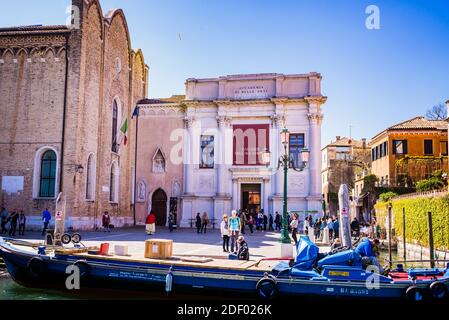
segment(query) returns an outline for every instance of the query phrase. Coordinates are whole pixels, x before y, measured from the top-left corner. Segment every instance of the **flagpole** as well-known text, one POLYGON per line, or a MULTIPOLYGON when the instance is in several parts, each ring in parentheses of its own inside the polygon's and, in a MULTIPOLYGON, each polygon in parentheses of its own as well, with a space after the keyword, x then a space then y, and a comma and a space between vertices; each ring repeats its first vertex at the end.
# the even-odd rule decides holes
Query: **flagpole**
POLYGON ((136 114, 136 124, 135 143, 135 155, 134 174, 134 201, 133 210, 134 226, 136 226, 136 214, 137 194, 137 155, 138 137, 139 117, 139 110, 137 105, 133 115, 136 114), (137 115, 136 113, 137 110, 137 115))

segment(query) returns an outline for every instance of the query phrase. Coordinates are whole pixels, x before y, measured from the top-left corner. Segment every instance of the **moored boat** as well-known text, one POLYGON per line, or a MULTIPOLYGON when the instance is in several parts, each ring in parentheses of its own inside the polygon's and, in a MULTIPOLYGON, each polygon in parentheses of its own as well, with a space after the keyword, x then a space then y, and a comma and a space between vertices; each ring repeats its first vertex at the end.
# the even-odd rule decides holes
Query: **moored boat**
POLYGON ((220 293, 245 294, 268 298, 285 295, 291 296, 310 295, 333 297, 384 298, 410 299, 417 300, 429 298, 444 299, 448 298, 449 276, 449 269, 426 269, 394 270, 387 275, 372 273, 362 265, 360 258, 352 249, 328 255, 320 255, 316 246, 303 236, 299 245, 296 259, 279 261, 272 259, 252 260, 246 261, 221 259, 217 257, 189 257, 175 256, 168 259, 151 259, 128 256, 102 256, 93 254, 86 248, 56 248, 36 251, 36 246, 0 238, 0 255, 4 260, 8 271, 15 281, 26 286, 44 286, 51 283, 64 287, 74 265, 78 267, 81 288, 110 288, 115 287, 167 291, 190 291, 194 288, 200 291, 210 291, 220 293))

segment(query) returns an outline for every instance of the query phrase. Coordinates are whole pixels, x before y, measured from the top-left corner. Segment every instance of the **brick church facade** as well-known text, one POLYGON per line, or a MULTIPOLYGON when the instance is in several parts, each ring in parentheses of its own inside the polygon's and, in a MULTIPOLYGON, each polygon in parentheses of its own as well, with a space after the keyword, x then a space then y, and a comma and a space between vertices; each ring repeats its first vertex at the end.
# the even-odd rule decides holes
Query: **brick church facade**
POLYGON ((112 217, 112 223, 118 227, 134 224, 133 210, 134 188, 134 146, 135 122, 130 119, 136 102, 147 96, 148 69, 141 51, 132 50, 126 19, 122 10, 109 11, 104 17, 98 0, 73 0, 74 12, 79 12, 79 17, 74 17, 71 26, 43 26, 0 28, 0 172, 1 186, 0 203, 10 211, 14 209, 23 210, 28 215, 28 227, 37 228, 41 227, 41 212, 47 207, 54 213, 56 198, 61 191, 66 199, 66 227, 81 230, 93 229, 101 223, 102 212, 108 210, 112 217), (126 133, 122 134, 120 128, 127 128, 126 133), (125 134, 129 142, 125 144, 125 134))

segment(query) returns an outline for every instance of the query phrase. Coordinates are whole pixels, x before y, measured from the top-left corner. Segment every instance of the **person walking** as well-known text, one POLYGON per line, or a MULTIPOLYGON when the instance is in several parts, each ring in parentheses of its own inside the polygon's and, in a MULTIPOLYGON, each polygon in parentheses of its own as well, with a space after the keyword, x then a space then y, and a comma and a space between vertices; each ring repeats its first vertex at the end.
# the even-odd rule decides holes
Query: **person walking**
POLYGON ((207 227, 207 226, 209 223, 209 218, 207 212, 204 212, 202 218, 202 222, 201 233, 206 233, 207 227))
POLYGON ((263 214, 263 224, 264 232, 266 232, 267 231, 268 217, 266 214, 263 214))
POLYGON ((306 235, 308 235, 308 231, 310 226, 310 223, 308 217, 306 217, 303 224, 303 233, 306 235))
POLYGON ((198 234, 201 233, 202 222, 201 217, 199 212, 198 211, 196 218, 196 225, 195 225, 197 229, 197 232, 198 234))
POLYGON ((256 231, 260 231, 262 230, 261 226, 262 222, 262 218, 261 220, 260 214, 258 214, 256 213, 255 221, 256 223, 256 231))
POLYGON ((315 235, 314 233, 315 239, 317 241, 319 241, 321 233, 321 220, 322 219, 318 218, 315 223, 314 226, 314 231, 315 235))
POLYGON ((174 212, 170 212, 169 217, 169 231, 172 232, 173 232, 174 226, 176 224, 175 221, 175 217, 173 213, 174 212))
MULTIPOLYGON (((247 213, 245 210, 242 210, 239 216, 241 225, 241 229, 240 229, 242 234, 245 234, 245 228, 248 220, 247 213)), ((250 213, 249 215, 251 215, 250 213)))
POLYGON ((254 224, 254 220, 252 215, 249 215, 248 224, 251 234, 253 234, 254 230, 253 229, 254 224))
POLYGON ((156 217, 153 211, 151 211, 146 220, 146 232, 148 235, 152 235, 155 233, 155 229, 156 217))
POLYGON ((23 210, 21 210, 19 216, 18 220, 19 228, 19 236, 24 236, 24 232, 26 227, 26 217, 23 210))
POLYGON ((273 216, 270 212, 269 219, 269 231, 274 231, 273 226, 274 221, 273 216))
POLYGON ((352 232, 352 236, 357 237, 361 236, 360 235, 360 224, 357 218, 355 216, 354 218, 350 225, 350 228, 352 232))
POLYGON ((237 211, 233 210, 231 216, 229 220, 229 228, 230 234, 231 248, 231 252, 235 252, 234 249, 236 249, 237 251, 236 243, 240 233, 241 227, 241 221, 239 217, 237 215, 237 211))
POLYGON ((42 236, 44 236, 47 230, 51 219, 51 214, 47 207, 43 212, 42 214, 43 228, 42 232, 42 236))
POLYGON ((15 237, 16 232, 17 228, 18 218, 19 215, 16 209, 14 209, 11 213, 9 217, 10 225, 9 236, 11 237, 15 237))
POLYGON ((333 234, 333 221, 331 217, 329 217, 329 219, 327 221, 327 225, 329 232, 329 239, 330 241, 334 239, 333 234))
POLYGON ((109 214, 108 211, 106 211, 103 213, 102 220, 102 224, 104 232, 110 232, 110 227, 111 219, 109 214))
POLYGON ((229 252, 229 238, 230 240, 229 233, 229 225, 228 218, 227 214, 224 214, 223 217, 220 228, 223 241, 223 252, 229 252))
POLYGON ((292 215, 292 220, 290 224, 291 231, 292 233, 292 237, 295 243, 295 246, 298 242, 297 238, 298 222, 298 216, 295 214, 292 215))
POLYGON ((327 226, 327 223, 325 218, 324 216, 321 220, 320 233, 320 239, 322 242, 324 235, 324 231, 327 226))
POLYGON ((339 238, 339 223, 338 218, 335 218, 333 225, 333 229, 334 239, 339 238))
POLYGON ((5 207, 2 207, 0 214, 1 233, 2 235, 8 232, 6 228, 6 225, 8 221, 8 216, 9 216, 7 211, 5 207))

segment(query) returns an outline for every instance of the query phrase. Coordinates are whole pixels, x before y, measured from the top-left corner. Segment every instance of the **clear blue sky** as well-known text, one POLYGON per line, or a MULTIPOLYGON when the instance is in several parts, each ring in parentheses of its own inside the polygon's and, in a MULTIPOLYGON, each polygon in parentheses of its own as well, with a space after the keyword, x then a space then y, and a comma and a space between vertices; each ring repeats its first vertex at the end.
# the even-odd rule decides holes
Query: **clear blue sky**
MULTIPOLYGON (((125 10, 134 48, 142 48, 151 71, 149 92, 151 97, 162 97, 184 93, 184 79, 191 77, 212 77, 229 74, 270 72, 285 73, 301 73, 316 71, 323 75, 323 94, 329 97, 324 107, 323 145, 338 135, 348 135, 351 124, 354 138, 371 137, 388 126, 415 116, 424 114, 427 108, 449 99, 449 0, 339 0, 298 0, 294 1, 234 0, 126 0, 101 0, 103 10, 120 7, 125 10), (365 9, 372 3, 380 8, 381 30, 368 30, 365 26, 365 9)), ((65 24, 66 16, 65 9, 71 0, 0 0, 0 25, 65 24)))

